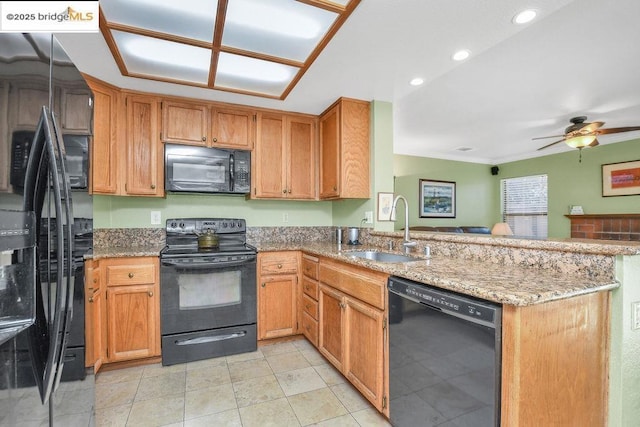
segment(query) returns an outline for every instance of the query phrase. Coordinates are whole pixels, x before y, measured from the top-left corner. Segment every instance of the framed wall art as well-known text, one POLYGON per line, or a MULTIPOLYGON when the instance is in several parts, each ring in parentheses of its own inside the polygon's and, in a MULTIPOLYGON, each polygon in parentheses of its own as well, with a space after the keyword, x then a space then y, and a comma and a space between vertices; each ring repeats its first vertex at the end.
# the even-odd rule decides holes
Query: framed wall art
POLYGON ((377 209, 377 221, 391 221, 391 210, 393 202, 394 193, 382 192, 378 192, 377 209))
POLYGON ((602 196, 605 197, 615 196, 636 195, 640 194, 640 160, 608 164, 602 164, 602 196))
POLYGON ((419 179, 419 216, 422 218, 456 218, 456 182, 419 179))

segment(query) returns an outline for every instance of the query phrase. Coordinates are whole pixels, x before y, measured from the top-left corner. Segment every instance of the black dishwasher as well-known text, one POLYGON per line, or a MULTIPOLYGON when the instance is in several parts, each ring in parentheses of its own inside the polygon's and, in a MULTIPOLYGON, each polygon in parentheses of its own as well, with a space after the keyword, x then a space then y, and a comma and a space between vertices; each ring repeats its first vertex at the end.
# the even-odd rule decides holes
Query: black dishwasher
POLYGON ((390 419, 393 427, 438 426, 492 427, 500 425, 501 312, 501 305, 393 276, 388 279, 389 313, 389 399, 390 419))

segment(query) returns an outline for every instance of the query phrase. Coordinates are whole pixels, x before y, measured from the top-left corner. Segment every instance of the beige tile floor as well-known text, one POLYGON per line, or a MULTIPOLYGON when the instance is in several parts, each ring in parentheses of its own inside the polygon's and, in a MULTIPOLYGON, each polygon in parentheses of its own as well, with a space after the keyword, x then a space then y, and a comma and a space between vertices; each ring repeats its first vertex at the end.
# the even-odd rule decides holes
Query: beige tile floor
POLYGON ((262 346, 255 352, 164 367, 158 364, 101 372, 96 376, 96 426, 214 426, 218 427, 233 426, 251 427, 256 426, 317 426, 364 427, 391 426, 388 422, 305 339, 262 346))

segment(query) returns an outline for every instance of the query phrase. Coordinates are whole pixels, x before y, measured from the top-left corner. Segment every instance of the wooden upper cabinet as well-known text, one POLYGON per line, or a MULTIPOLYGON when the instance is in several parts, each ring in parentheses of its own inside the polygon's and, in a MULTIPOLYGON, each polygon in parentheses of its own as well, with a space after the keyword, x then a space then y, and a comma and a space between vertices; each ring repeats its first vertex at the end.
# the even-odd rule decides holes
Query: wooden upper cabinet
POLYGON ((257 126, 257 140, 254 155, 254 189, 252 197, 260 198, 316 199, 316 150, 315 119, 311 117, 272 113, 258 113, 257 126))
POLYGON ((121 159, 125 167, 125 194, 164 197, 163 172, 163 153, 159 138, 158 126, 159 122, 158 115, 159 103, 157 98, 153 97, 127 94, 125 98, 126 110, 126 135, 127 149, 121 154, 127 157, 121 159))
POLYGON ((173 101, 163 101, 161 105, 162 111, 162 127, 161 136, 162 142, 176 143, 203 146, 207 146, 210 142, 208 137, 209 129, 209 108, 203 104, 177 102, 173 101))
POLYGON ((252 150, 254 145, 255 131, 254 124, 256 113, 252 110, 248 110, 213 107, 211 111, 211 141, 209 145, 213 147, 228 148, 248 150, 252 150))
POLYGON ((345 98, 340 98, 320 116, 320 199, 355 198, 370 198, 370 106, 369 102, 345 98))
POLYGON ((19 82, 15 85, 12 85, 11 92, 11 105, 16 106, 10 110, 9 123, 11 130, 26 129, 35 130, 39 120, 41 113, 42 106, 49 106, 49 93, 47 83, 38 84, 35 82, 31 84, 19 82))
POLYGON ((252 197, 257 198, 286 198, 286 151, 284 138, 285 134, 284 123, 284 117, 280 114, 258 113, 257 128, 257 141, 253 156, 254 170, 254 189, 252 197))
POLYGON ((116 194, 118 190, 117 137, 117 114, 119 90, 88 77, 84 76, 93 92, 94 104, 93 112, 94 118, 92 145, 90 152, 90 194, 116 194))
POLYGON ((82 135, 91 133, 91 122, 92 118, 91 105, 92 107, 91 93, 84 88, 67 88, 63 87, 60 89, 61 95, 61 126, 64 133, 73 134, 80 134, 82 135))
POLYGON ((316 199, 316 193, 317 183, 316 174, 316 143, 317 139, 315 135, 316 130, 315 119, 306 117, 292 116, 286 116, 285 120, 286 138, 288 151, 287 192, 288 198, 299 199, 316 199))

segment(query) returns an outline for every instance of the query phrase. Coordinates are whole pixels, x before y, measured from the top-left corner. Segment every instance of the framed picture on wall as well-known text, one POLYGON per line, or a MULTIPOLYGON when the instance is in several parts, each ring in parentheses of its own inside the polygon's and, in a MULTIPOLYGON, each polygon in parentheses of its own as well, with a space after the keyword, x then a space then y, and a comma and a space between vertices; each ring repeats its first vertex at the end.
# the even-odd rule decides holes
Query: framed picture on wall
POLYGON ((378 192, 377 209, 377 221, 391 221, 391 210, 393 202, 394 193, 382 192, 378 192))
POLYGON ((421 218, 456 218, 456 182, 419 179, 419 214, 421 218))
POLYGON ((616 196, 635 195, 640 194, 640 160, 608 164, 602 164, 602 197, 616 196))

